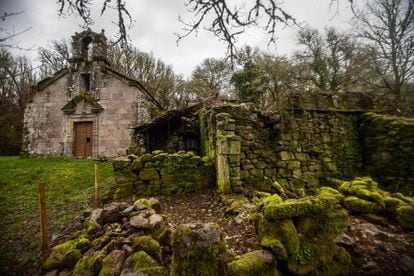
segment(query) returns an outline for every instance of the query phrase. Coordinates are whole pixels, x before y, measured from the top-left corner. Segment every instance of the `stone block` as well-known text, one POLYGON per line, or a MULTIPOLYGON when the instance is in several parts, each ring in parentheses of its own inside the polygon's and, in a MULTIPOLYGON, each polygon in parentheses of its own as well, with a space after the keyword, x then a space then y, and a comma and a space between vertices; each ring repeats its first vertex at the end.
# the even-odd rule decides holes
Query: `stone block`
POLYGON ((139 178, 142 180, 156 180, 160 179, 160 177, 157 170, 154 168, 144 168, 140 171, 139 178))
POLYGON ((293 153, 285 151, 281 151, 283 152, 280 152, 280 157, 282 161, 294 160, 295 158, 293 153))
POLYGON ((291 161, 287 162, 287 168, 290 169, 296 169, 301 167, 301 162, 299 161, 291 161))

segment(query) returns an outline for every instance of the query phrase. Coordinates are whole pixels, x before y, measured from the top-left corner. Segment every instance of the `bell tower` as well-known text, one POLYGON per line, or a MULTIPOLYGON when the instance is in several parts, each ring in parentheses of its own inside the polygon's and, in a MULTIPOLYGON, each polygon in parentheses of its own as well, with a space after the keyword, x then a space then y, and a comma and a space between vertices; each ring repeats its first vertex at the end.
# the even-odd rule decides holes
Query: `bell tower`
POLYGON ((69 77, 67 93, 68 101, 69 101, 79 94, 83 94, 91 96, 96 100, 99 100, 100 96, 100 88, 105 85, 104 75, 101 69, 102 66, 108 65, 107 56, 107 41, 103 29, 100 33, 96 33, 88 29, 80 33, 76 33, 72 37, 72 57, 68 60, 69 66, 69 77))

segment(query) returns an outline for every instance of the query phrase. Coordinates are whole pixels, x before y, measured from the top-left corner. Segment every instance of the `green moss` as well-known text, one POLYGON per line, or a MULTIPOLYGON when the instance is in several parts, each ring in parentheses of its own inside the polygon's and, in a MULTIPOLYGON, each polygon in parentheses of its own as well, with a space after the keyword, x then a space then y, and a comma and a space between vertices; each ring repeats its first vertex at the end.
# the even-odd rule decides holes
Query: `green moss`
POLYGON ((290 219, 285 219, 281 221, 279 225, 280 229, 280 237, 283 244, 289 254, 294 255, 299 251, 300 247, 300 243, 299 236, 294 225, 292 220, 290 219))
POLYGON ((288 253, 280 240, 273 238, 265 236, 261 241, 260 243, 261 247, 262 247, 268 250, 273 253, 278 260, 287 260, 288 258, 288 253))
POLYGON ((280 196, 284 199, 286 199, 286 195, 284 189, 281 184, 277 181, 274 181, 272 184, 272 186, 280 196))
POLYGON ((101 226, 96 224, 92 222, 90 218, 87 218, 85 221, 85 230, 88 236, 89 235, 93 235, 99 232, 102 228, 101 226))
POLYGON ((134 239, 133 242, 132 247, 134 251, 143 251, 150 255, 154 258, 158 260, 162 259, 161 258, 161 249, 160 244, 149 236, 142 236, 134 239))
POLYGON ((83 235, 81 235, 76 241, 75 247, 78 249, 82 251, 84 251, 89 248, 91 244, 90 240, 83 235))
POLYGON ((237 276, 263 275, 264 276, 277 276, 281 275, 273 265, 273 267, 263 263, 259 256, 254 252, 250 252, 243 255, 237 260, 231 262, 227 264, 228 270, 228 275, 237 276))
POLYGON ((353 213, 377 213, 383 210, 383 207, 374 202, 359 198, 355 196, 347 196, 344 200, 344 207, 348 210, 353 213))
POLYGON ((229 183, 226 181, 220 178, 217 178, 217 191, 220 193, 226 194, 230 193, 230 183, 229 183))
POLYGON ((399 199, 405 202, 406 203, 410 204, 414 204, 414 198, 412 197, 406 196, 401 193, 394 193, 393 196, 394 197, 399 199))
POLYGON ((403 203, 403 201, 397 198, 389 196, 385 196, 384 198, 385 208, 388 212, 394 213, 398 207, 402 205, 403 203))
POLYGON ((319 188, 316 191, 316 195, 321 196, 332 196, 339 200, 337 201, 342 201, 342 200, 344 197, 342 193, 341 193, 337 190, 333 188, 324 186, 319 188))
POLYGON ((110 240, 110 237, 108 235, 104 235, 96 239, 92 242, 92 248, 95 250, 99 250, 105 246, 110 240))
POLYGON ((327 178, 326 181, 327 179, 327 184, 328 186, 338 190, 341 185, 342 185, 344 181, 339 179, 333 178, 327 178))
POLYGON ((260 199, 256 199, 256 203, 255 201, 257 211, 258 210, 260 210, 268 206, 273 204, 277 204, 283 202, 282 198, 278 195, 277 194, 273 194, 273 195, 260 199))
POLYGON ((141 205, 141 204, 146 206, 147 208, 147 209, 151 210, 152 209, 151 204, 149 200, 145 198, 143 198, 136 200, 134 203, 134 205, 141 205))
POLYGON ((133 161, 130 166, 130 169, 135 172, 139 172, 140 169, 143 168, 143 162, 141 160, 137 159, 133 161))
POLYGON ((402 227, 407 230, 414 230, 414 206, 405 205, 398 207, 396 210, 396 216, 397 220, 402 227))
POLYGON ((142 180, 159 180, 160 178, 160 177, 157 170, 154 168, 150 168, 146 167, 142 169, 141 169, 139 174, 139 178, 142 180))
POLYGON ((133 254, 129 257, 130 259, 131 267, 132 271, 136 272, 140 272, 143 268, 144 269, 155 267, 159 267, 160 265, 151 257, 145 252, 144 251, 140 251, 133 254))
POLYGON ((58 269, 71 268, 75 265, 80 258, 81 254, 80 250, 76 249, 76 241, 70 240, 66 242, 58 245, 53 248, 51 254, 45 262, 43 266, 46 271, 49 271, 54 269, 58 269))
POLYGON ((269 219, 276 220, 293 217, 312 214, 318 214, 322 212, 326 209, 331 209, 337 202, 336 198, 330 197, 323 197, 309 197, 298 199, 289 199, 283 202, 274 204, 269 204, 265 209, 264 213, 265 217, 269 219))
POLYGON ((101 269, 102 265, 103 257, 101 254, 97 253, 92 254, 92 253, 85 256, 77 262, 77 263, 73 271, 73 275, 97 275, 101 269))
MULTIPOLYGON (((226 246, 224 236, 220 234, 220 241, 202 240, 194 240, 195 237, 192 229, 185 225, 182 225, 174 234, 172 238, 173 255, 171 265, 171 276, 180 275, 223 275, 224 271, 224 268, 221 260, 226 251, 226 246)), ((210 229, 218 228, 218 225, 210 224, 210 229)))

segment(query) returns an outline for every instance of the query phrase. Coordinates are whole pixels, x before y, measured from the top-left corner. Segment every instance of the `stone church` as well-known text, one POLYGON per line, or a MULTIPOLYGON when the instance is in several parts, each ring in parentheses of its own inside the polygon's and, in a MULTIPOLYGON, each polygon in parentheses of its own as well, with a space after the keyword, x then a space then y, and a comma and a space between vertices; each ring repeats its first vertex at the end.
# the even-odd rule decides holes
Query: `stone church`
POLYGON ((149 107, 157 101, 139 81, 127 77, 112 69, 107 59, 107 40, 103 32, 97 34, 89 29, 72 36, 72 56, 68 61, 68 67, 57 72, 52 76, 42 80, 35 87, 35 93, 32 103, 26 108, 25 117, 24 152, 30 155, 49 156, 70 156, 113 157, 127 154, 131 139, 131 127, 144 123, 149 119, 149 107))

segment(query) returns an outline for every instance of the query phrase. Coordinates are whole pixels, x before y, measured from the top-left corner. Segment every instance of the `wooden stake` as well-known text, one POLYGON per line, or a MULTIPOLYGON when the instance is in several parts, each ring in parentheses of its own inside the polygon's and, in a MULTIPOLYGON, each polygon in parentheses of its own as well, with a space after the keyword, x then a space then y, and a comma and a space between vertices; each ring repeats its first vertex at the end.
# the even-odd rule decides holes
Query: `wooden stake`
POLYGON ((99 180, 99 163, 97 162, 95 162, 95 202, 96 206, 99 206, 100 202, 100 197, 99 180))
POLYGON ((48 247, 48 237, 47 220, 46 211, 45 182, 44 184, 43 182, 39 184, 39 193, 40 213, 40 218, 41 238, 41 247, 42 251, 45 251, 48 247))

